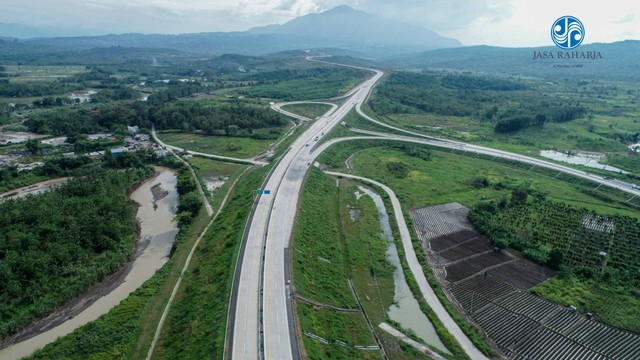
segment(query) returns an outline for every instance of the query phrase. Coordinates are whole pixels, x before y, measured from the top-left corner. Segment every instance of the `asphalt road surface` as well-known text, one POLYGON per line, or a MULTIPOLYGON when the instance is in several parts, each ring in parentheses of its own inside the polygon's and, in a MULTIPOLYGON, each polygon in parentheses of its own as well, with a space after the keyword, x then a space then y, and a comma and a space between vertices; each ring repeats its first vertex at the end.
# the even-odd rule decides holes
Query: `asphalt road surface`
POLYGON ((364 102, 375 84, 384 73, 371 69, 366 69, 376 73, 373 77, 357 86, 343 105, 316 120, 291 146, 289 150, 274 168, 264 190, 270 190, 271 194, 262 196, 256 206, 255 214, 249 226, 244 255, 239 264, 240 273, 237 292, 234 296, 235 310, 231 317, 232 336, 230 340, 230 354, 233 359, 293 359, 297 354, 293 324, 294 320, 288 315, 289 289, 285 277, 288 265, 285 261, 285 248, 289 246, 301 185, 312 161, 310 154, 315 145, 357 105, 364 102))

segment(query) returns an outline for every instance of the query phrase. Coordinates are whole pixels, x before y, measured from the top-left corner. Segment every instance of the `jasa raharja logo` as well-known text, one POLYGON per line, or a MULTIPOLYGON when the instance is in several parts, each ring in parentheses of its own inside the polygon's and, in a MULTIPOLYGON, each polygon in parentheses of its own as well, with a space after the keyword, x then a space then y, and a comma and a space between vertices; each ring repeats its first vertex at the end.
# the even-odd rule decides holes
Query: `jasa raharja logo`
POLYGON ((562 16, 554 22, 551 28, 551 37, 554 43, 560 48, 564 50, 570 50, 579 46, 584 39, 585 31, 584 27, 581 21, 572 16, 562 16))
POLYGON ((565 51, 534 51, 533 60, 542 59, 583 59, 594 60, 602 58, 602 54, 598 51, 580 51, 574 50, 585 40, 585 28, 582 22, 574 16, 562 16, 555 21, 551 27, 551 38, 557 47, 565 51))

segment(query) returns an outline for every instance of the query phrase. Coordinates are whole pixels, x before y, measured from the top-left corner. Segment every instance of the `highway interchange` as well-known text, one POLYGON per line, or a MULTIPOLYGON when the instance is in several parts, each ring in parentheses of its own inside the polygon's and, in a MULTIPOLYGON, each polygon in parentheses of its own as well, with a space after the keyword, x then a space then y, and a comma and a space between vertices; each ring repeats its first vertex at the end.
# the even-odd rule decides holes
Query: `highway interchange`
MULTIPOLYGON (((289 262, 288 251, 295 220, 300 192, 305 176, 317 157, 330 146, 344 141, 365 140, 389 140, 416 143, 510 160, 546 168, 621 190, 634 196, 640 196, 640 191, 630 184, 596 175, 547 161, 495 149, 429 136, 388 125, 369 116, 360 108, 366 101, 373 87, 384 74, 379 70, 339 64, 307 58, 312 61, 342 66, 348 66, 371 72, 375 74, 340 98, 345 101, 339 106, 329 102, 306 101, 272 104, 273 110, 301 121, 314 121, 292 144, 287 151, 279 158, 269 174, 262 188, 270 193, 257 196, 251 216, 247 224, 241 252, 237 264, 229 311, 226 358, 235 359, 299 359, 294 317, 290 295, 289 262), (395 133, 387 133, 350 128, 354 133, 362 135, 337 138, 321 143, 322 139, 354 108, 364 118, 382 127, 390 129, 395 133), (284 110, 283 106, 305 103, 322 103, 331 105, 331 109, 315 120, 284 110)), ((460 329, 438 301, 429 285, 412 249, 410 236, 399 206, 394 203, 394 209, 410 269, 417 280, 423 296, 439 317, 447 329, 457 340, 472 359, 481 359, 485 358, 460 329)), ((253 159, 238 159, 186 151, 190 154, 246 163, 261 166, 267 163, 253 159)), ((335 173, 335 176, 353 177, 381 188, 397 201, 392 190, 373 180, 335 173)), ((177 151, 185 150, 164 144, 153 133, 154 138, 162 145, 177 151)))

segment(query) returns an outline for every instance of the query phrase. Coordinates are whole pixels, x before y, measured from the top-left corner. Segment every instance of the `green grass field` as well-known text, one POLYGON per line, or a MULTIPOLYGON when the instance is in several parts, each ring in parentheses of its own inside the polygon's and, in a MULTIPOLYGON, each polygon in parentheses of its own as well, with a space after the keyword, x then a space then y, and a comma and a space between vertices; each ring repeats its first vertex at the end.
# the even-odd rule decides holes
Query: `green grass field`
MULTIPOLYGON (((296 293, 317 302, 345 308, 356 308, 356 303, 347 282, 350 277, 368 315, 389 357, 395 359, 425 359, 426 357, 403 346, 398 341, 377 328, 378 323, 388 320, 387 310, 394 300, 393 266, 386 259, 387 241, 382 238, 377 209, 369 197, 355 198, 358 183, 342 179, 336 187, 336 181, 313 167, 304 185, 300 211, 294 237, 293 268, 296 293), (352 219, 350 209, 359 211, 357 218, 352 219), (326 221, 319 222, 320 217, 326 221)), ((376 345, 361 313, 345 313, 329 309, 315 308, 297 300, 296 307, 301 329, 331 340, 338 340, 353 345, 376 345)), ((380 354, 375 351, 358 351, 335 344, 327 345, 303 335, 304 351, 310 359, 354 358, 367 359, 380 359, 380 354)))
MULTIPOLYGON (((267 150, 270 144, 275 143, 277 140, 261 140, 243 137, 213 136, 189 133, 162 133, 158 136, 168 144, 189 150, 208 154, 226 156, 240 158, 251 158, 267 150)), ((281 135, 285 133, 288 128, 279 129, 281 135)))
POLYGON ((314 119, 322 115, 332 108, 330 105, 322 104, 295 104, 291 105, 287 105, 282 107, 282 109, 299 115, 307 117, 311 119, 314 119))
POLYGON ((344 170, 343 161, 355 151, 359 153, 351 160, 357 174, 384 182, 395 189, 397 195, 404 203, 410 209, 456 201, 469 206, 479 201, 499 200, 504 196, 510 195, 509 187, 524 186, 546 193, 548 199, 587 208, 604 214, 619 214, 640 218, 640 214, 633 205, 622 204, 629 196, 602 188, 596 192, 600 197, 593 197, 590 192, 596 185, 587 184, 583 186, 577 179, 566 176, 555 177, 534 171, 528 172, 529 167, 520 167, 479 158, 431 149, 432 160, 428 161, 407 155, 401 151, 381 147, 381 141, 358 142, 373 148, 364 149, 356 142, 344 143, 337 147, 332 147, 319 158, 319 162, 328 164, 335 168, 344 170), (408 168, 407 176, 403 178, 395 177, 387 167, 389 162, 404 162, 408 168), (478 189, 470 184, 476 177, 486 177, 492 184, 502 183, 504 188, 493 186, 478 189))
POLYGON ((193 157, 189 159, 189 161, 196 171, 203 177, 218 177, 222 176, 227 177, 231 176, 235 173, 240 169, 244 168, 244 166, 239 164, 217 161, 212 159, 200 157, 193 157))

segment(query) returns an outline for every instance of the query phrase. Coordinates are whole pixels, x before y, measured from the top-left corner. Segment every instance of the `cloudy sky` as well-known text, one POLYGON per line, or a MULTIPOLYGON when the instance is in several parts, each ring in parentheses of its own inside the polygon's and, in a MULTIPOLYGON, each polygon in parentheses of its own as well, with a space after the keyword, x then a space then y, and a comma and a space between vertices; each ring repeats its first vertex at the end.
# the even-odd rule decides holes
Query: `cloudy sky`
POLYGON ((285 22, 294 17, 330 9, 338 5, 345 4, 361 10, 426 27, 446 36, 456 38, 466 45, 482 44, 517 47, 549 44, 549 30, 554 20, 563 15, 573 15, 583 22, 586 34, 585 43, 614 41, 640 38, 640 0, 581 1, 577 0, 326 0, 0 0, 0 22, 22 24, 39 27, 77 29, 83 34, 121 33, 128 32, 157 33, 178 33, 245 30, 254 26, 285 22))

